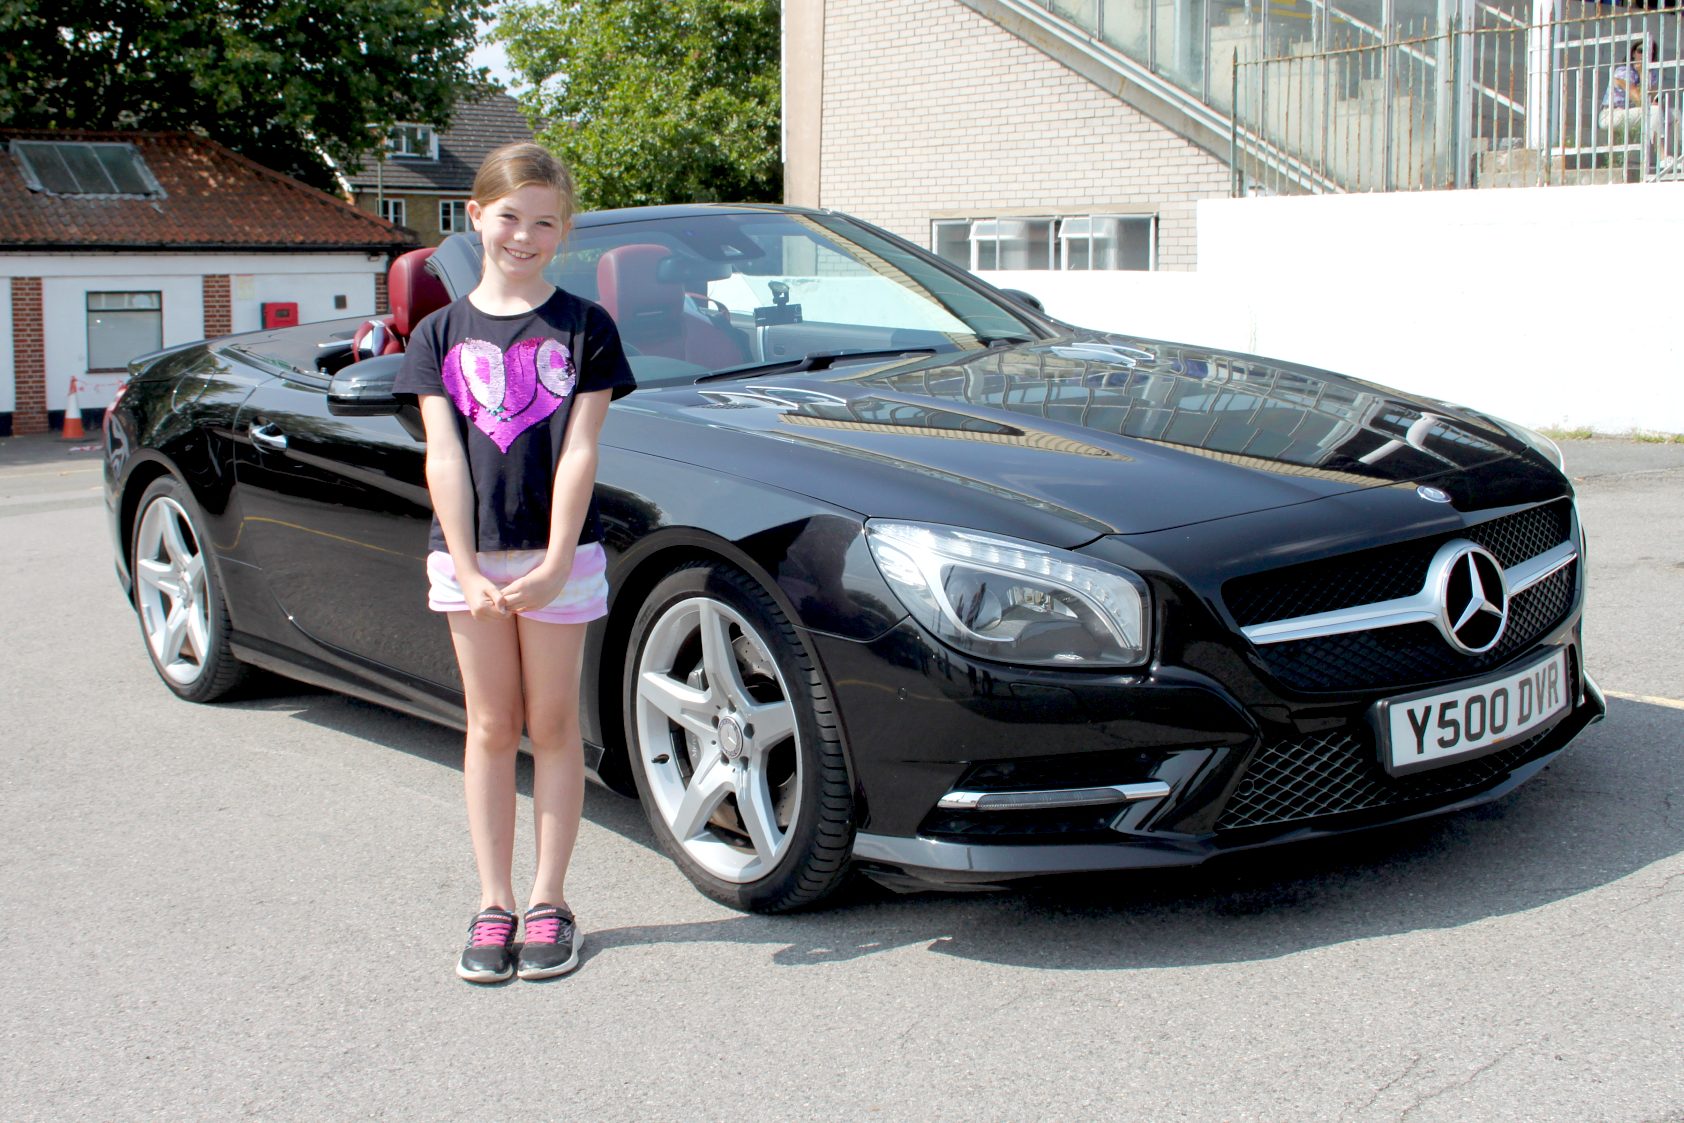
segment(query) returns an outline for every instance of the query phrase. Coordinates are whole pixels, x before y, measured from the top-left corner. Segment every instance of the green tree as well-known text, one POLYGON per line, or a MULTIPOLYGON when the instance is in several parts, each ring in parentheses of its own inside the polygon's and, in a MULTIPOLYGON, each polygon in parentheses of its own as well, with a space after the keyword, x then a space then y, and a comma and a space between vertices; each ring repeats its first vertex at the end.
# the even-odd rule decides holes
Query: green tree
POLYGON ((210 137, 259 162, 327 189, 334 182, 328 161, 352 168, 380 144, 390 123, 410 121, 443 127, 458 99, 482 91, 487 75, 467 62, 476 40, 476 22, 490 17, 491 0, 61 0, 0 0, 0 124, 21 128, 191 130, 210 137))
POLYGON ((608 207, 701 201, 773 201, 781 198, 778 0, 510 0, 494 35, 505 44, 510 62, 535 88, 522 97, 528 109, 544 121, 539 136, 571 164, 585 206, 608 207))

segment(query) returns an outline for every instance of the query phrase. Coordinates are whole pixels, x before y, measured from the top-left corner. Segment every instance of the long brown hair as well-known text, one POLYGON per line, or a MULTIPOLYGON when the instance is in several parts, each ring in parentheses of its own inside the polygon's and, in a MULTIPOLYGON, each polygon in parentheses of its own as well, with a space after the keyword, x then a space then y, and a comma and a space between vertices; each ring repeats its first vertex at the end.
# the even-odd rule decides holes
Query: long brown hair
POLYGON ((558 194, 562 223, 569 222, 576 208, 574 181, 568 168, 550 151, 533 142, 516 142, 501 146, 488 154, 478 169, 471 190, 471 198, 482 207, 486 206, 526 186, 537 185, 552 187, 558 194))

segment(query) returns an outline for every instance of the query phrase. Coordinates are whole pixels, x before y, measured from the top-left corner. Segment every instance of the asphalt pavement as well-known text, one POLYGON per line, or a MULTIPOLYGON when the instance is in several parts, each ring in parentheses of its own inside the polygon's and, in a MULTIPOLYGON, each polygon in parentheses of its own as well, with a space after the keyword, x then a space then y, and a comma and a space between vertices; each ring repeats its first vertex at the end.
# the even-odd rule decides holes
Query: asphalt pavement
MULTIPOLYGON (((1684 1120, 1684 446, 1599 440, 1566 445, 1590 535, 1589 668, 1611 695, 1611 713, 1531 785, 1483 809, 1343 840, 1227 860, 1191 872, 1079 878, 988 895, 897 895, 862 885, 825 913, 775 918, 740 915, 702 899, 658 851, 636 803, 593 789, 568 890, 587 937, 583 967, 561 980, 476 989, 450 970, 477 897, 460 794, 459 734, 371 705, 277 681, 230 705, 180 704, 157 682, 113 577, 95 461, 39 439, 0 441, 0 532, 8 546, 11 590, 0 601, 5 770, 0 775, 0 1119, 617 1119, 1684 1120)), ((530 875, 530 824, 522 823, 517 879, 530 875)))

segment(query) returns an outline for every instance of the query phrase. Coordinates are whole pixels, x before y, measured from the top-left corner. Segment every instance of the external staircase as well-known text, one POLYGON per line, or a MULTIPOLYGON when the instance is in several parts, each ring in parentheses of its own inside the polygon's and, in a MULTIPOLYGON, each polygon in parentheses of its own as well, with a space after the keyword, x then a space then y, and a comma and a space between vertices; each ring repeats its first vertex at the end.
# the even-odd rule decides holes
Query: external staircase
POLYGON ((1459 17, 1398 18, 1403 0, 1372 0, 1378 18, 1365 20, 1355 0, 1012 0, 960 0, 1231 163, 1236 193, 1334 192, 1628 181, 1667 173, 1684 80, 1684 16, 1677 10, 1612 9, 1570 0, 1539 25, 1528 0, 1465 0, 1459 17), (1610 131, 1597 121, 1609 75, 1635 42, 1656 44, 1658 86, 1667 109, 1663 136, 1610 131))

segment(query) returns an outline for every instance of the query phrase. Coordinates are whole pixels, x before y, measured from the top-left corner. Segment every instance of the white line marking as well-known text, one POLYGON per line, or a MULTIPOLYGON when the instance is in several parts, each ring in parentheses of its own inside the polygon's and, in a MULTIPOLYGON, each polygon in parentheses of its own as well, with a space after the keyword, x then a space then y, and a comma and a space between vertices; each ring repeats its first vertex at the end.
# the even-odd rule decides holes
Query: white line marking
POLYGON ((63 490, 34 495, 0 496, 0 510, 21 507, 61 505, 66 506, 93 505, 100 503, 100 496, 88 492, 63 490))
POLYGON ((1684 700, 1618 691, 1607 690, 1603 693, 1608 697, 1660 706, 1675 709, 1684 710, 1684 700))
POLYGON ((103 466, 96 462, 85 466, 71 467, 46 467, 33 470, 21 468, 0 468, 0 478, 8 478, 42 476, 66 476, 100 472, 103 466))

